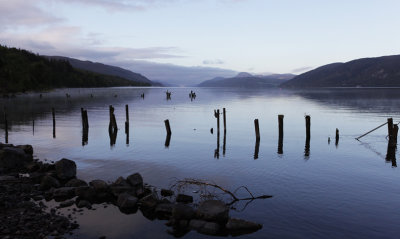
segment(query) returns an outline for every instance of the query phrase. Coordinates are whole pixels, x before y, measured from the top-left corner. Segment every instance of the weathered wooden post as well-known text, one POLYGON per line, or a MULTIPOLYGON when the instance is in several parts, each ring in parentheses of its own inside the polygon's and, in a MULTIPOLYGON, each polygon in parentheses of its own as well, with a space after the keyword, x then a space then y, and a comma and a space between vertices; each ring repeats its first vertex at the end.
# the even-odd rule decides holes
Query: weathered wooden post
POLYGON ((128 105, 125 105, 126 116, 125 129, 126 134, 129 130, 129 114, 128 105))
POLYGON ((340 129, 336 128, 335 143, 336 147, 338 145, 339 139, 339 130, 340 129))
POLYGON ((393 141, 396 146, 397 146, 397 141, 398 131, 399 129, 398 124, 394 124, 393 129, 393 141))
POLYGON ((260 144, 260 140, 256 140, 255 147, 254 155, 254 159, 258 159, 259 149, 260 144))
POLYGON ((4 116, 5 132, 5 143, 8 143, 8 125, 7 112, 5 107, 4 109, 4 116))
POLYGON ((167 134, 166 137, 165 144, 165 148, 168 148, 170 144, 171 136, 171 134, 167 134))
POLYGON ((283 128, 283 123, 284 115, 278 115, 279 134, 278 141, 278 154, 283 154, 283 137, 284 133, 283 128))
POLYGON ((167 135, 171 135, 172 133, 170 126, 169 120, 167 119, 163 122, 165 122, 166 132, 167 130, 167 135))
POLYGON ((225 156, 226 148, 226 130, 224 130, 223 146, 223 156, 225 156))
POLYGON ((53 106, 52 111, 53 126, 53 138, 56 138, 56 125, 55 114, 55 110, 53 106))
POLYGON ((260 138, 259 125, 259 123, 258 119, 255 119, 254 122, 255 128, 256 140, 258 140, 259 142, 260 138))
POLYGON ((226 130, 226 110, 227 109, 223 108, 223 119, 224 129, 224 133, 226 130))
POLYGON ((308 115, 305 116, 306 126, 306 139, 308 139, 309 141, 310 137, 310 123, 311 125, 310 120, 310 116, 308 115))
POLYGON ((388 131, 389 141, 391 142, 393 139, 393 120, 392 118, 388 118, 387 120, 388 126, 388 131))
POLYGON ((36 120, 32 119, 32 130, 34 136, 35 128, 35 121, 36 120))
POLYGON ((220 132, 220 116, 219 109, 215 110, 214 111, 214 115, 217 120, 217 131, 220 132))

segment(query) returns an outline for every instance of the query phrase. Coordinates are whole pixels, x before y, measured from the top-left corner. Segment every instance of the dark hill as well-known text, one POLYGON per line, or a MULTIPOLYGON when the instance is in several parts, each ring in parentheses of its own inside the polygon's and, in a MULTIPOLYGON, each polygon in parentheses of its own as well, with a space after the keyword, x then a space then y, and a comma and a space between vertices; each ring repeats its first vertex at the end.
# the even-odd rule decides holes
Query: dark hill
POLYGON ((47 56, 52 59, 65 60, 67 61, 75 68, 98 73, 106 75, 115 76, 130 80, 154 85, 153 84, 149 79, 142 75, 119 67, 104 64, 95 62, 87 61, 83 61, 76 59, 67 57, 59 56, 47 56))
POLYGON ((274 87, 278 86, 289 79, 293 78, 293 75, 289 74, 278 74, 263 76, 254 76, 248 73, 241 72, 236 76, 231 78, 227 78, 217 77, 203 82, 198 85, 200 87, 235 87, 246 88, 267 87, 274 87))
POLYGON ((52 59, 34 54, 25 50, 5 47, 0 45, 0 92, 6 93, 13 92, 22 92, 32 90, 41 90, 64 87, 99 87, 122 86, 149 86, 149 83, 134 81, 115 76, 106 75, 83 70, 74 68, 68 61, 62 60, 52 59))
POLYGON ((367 58, 359 59, 343 63, 336 63, 325 65, 297 76, 291 80, 286 82, 281 85, 282 87, 299 88, 324 87, 400 87, 400 55, 394 55, 392 56, 387 56, 372 58, 367 58))

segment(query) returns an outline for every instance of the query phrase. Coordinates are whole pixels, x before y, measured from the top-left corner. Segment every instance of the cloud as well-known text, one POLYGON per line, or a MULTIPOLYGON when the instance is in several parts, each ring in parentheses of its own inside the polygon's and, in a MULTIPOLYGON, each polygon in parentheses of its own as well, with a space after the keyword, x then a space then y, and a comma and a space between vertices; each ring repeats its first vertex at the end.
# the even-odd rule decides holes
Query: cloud
POLYGON ((303 67, 297 68, 292 70, 291 73, 302 73, 310 70, 314 68, 315 67, 308 66, 303 67))
POLYGON ((55 16, 50 13, 45 11, 38 6, 40 1, 28 0, 11 0, 13 1, 5 0, 0 0, 0 30, 9 29, 15 29, 15 27, 27 26, 28 27, 36 26, 51 25, 63 21, 63 19, 55 16))
POLYGON ((216 60, 203 60, 202 64, 203 63, 205 65, 213 65, 224 64, 224 61, 223 61, 219 59, 214 59, 216 60))

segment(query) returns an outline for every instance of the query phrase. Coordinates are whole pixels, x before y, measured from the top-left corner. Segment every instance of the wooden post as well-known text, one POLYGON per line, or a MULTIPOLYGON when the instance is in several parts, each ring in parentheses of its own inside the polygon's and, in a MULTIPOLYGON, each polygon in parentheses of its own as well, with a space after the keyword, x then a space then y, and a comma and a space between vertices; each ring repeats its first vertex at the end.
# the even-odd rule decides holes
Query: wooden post
POLYGON ((87 110, 84 110, 84 114, 85 126, 88 130, 89 129, 89 125, 88 118, 87 110))
POLYGON ((217 120, 217 130, 219 133, 220 129, 220 122, 219 118, 220 120, 219 108, 218 110, 214 110, 214 115, 217 120))
POLYGON ((5 132, 5 143, 8 143, 8 122, 6 108, 4 108, 4 116, 5 132))
POLYGON ((255 128, 256 140, 260 140, 259 124, 259 123, 258 119, 255 119, 254 122, 255 128))
POLYGON ((311 125, 310 120, 310 116, 308 115, 305 116, 306 126, 306 139, 308 139, 309 141, 310 137, 310 123, 311 125))
POLYGON ((283 154, 283 134, 284 136, 283 123, 284 115, 278 115, 278 122, 279 130, 278 145, 278 149, 277 153, 279 154, 283 154))
POLYGON ((226 130, 224 130, 223 146, 223 156, 225 156, 226 148, 226 130))
POLYGON ((169 122, 169 120, 167 119, 164 121, 165 123, 166 130, 168 135, 171 135, 172 134, 169 122))
POLYGON ((53 124, 53 138, 56 138, 56 128, 55 130, 56 126, 55 114, 55 110, 53 106, 52 110, 52 114, 53 124))
POLYGON ((125 105, 126 116, 125 129, 125 133, 129 134, 128 133, 129 129, 129 112, 128 105, 125 105))
POLYGON ((227 109, 223 108, 223 119, 224 129, 224 133, 226 130, 226 110, 227 109))
POLYGON ((339 139, 339 130, 340 129, 336 128, 335 143, 336 147, 338 145, 339 139))
POLYGON ((36 120, 32 119, 32 128, 33 134, 34 136, 35 128, 35 121, 36 120))
POLYGON ((398 124, 394 124, 393 129, 393 141, 396 146, 397 144, 398 129, 399 130, 398 124))
POLYGON ((389 142, 392 142, 393 138, 393 120, 392 118, 388 118, 387 120, 388 126, 388 130, 389 142))
POLYGON ((260 144, 260 140, 256 140, 255 147, 254 155, 254 159, 258 159, 259 149, 260 144))

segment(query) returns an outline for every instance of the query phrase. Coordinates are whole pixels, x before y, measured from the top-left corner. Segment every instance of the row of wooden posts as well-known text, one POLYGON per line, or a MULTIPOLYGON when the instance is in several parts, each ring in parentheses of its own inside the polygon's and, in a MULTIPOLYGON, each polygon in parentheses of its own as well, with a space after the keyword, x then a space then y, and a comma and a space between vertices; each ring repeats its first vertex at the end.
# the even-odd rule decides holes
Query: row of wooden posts
MULTIPOLYGON (((397 124, 393 124, 393 118, 388 118, 386 123, 355 139, 358 139, 386 124, 388 125, 388 151, 387 158, 393 158, 395 154, 395 150, 397 146, 397 138, 399 129, 397 124)), ((118 128, 114 112, 114 108, 111 104, 109 107, 109 114, 110 118, 109 127, 110 144, 115 145, 118 128)), ((87 110, 81 107, 82 127, 83 130, 82 145, 88 144, 88 134, 89 126, 87 110)), ((307 114, 305 117, 306 135, 305 156, 309 156, 311 132, 311 117, 307 114)), ((278 154, 283 154, 283 136, 284 132, 283 127, 284 120, 284 115, 278 115, 278 125, 279 129, 278 146, 278 154)), ((217 148, 215 151, 214 156, 218 158, 219 156, 220 121, 220 110, 214 110, 214 115, 217 120, 217 148)), ((258 155, 260 140, 260 136, 259 119, 254 120, 256 143, 254 158, 256 159, 258 155)), ((165 143, 165 147, 169 147, 172 132, 168 118, 164 121, 167 134, 165 143)), ((129 110, 128 105, 125 105, 126 116, 125 127, 125 132, 127 136, 126 143, 129 144, 129 110)), ((226 128, 226 109, 223 107, 222 113, 223 117, 224 135, 223 154, 225 154, 226 128)), ((6 143, 8 143, 8 122, 6 110, 4 108, 4 117, 5 127, 6 143)), ((55 109, 52 107, 53 135, 54 139, 56 136, 56 128, 55 109)), ((339 139, 339 130, 336 128, 335 143, 337 146, 339 139)), ((32 124, 34 132, 34 119, 32 124)), ((213 129, 211 127, 211 133, 213 133, 213 129)), ((330 138, 328 138, 328 143, 330 142, 330 138)))

